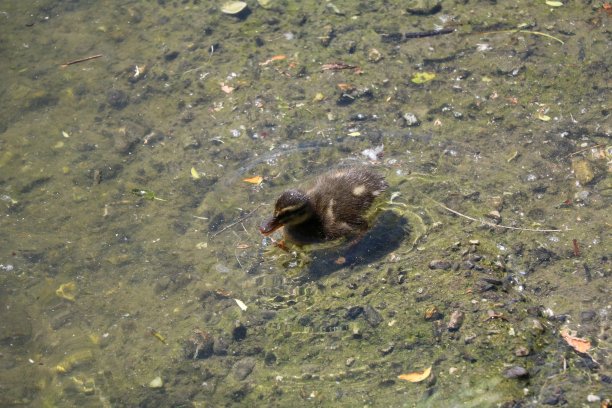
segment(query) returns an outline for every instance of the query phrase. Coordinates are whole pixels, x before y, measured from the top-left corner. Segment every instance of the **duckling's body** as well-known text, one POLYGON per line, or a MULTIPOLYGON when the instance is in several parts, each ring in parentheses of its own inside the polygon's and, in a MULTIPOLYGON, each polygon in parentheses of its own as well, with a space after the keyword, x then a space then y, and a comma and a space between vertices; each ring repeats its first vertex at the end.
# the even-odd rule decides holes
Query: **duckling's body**
POLYGON ((307 244, 328 241, 343 237, 358 237, 367 231, 368 225, 365 215, 375 199, 387 189, 388 185, 382 176, 365 167, 357 167, 333 171, 318 177, 313 186, 305 191, 299 190, 289 190, 284 192, 276 202, 274 215, 262 225, 260 229, 263 234, 267 235, 283 226, 286 239, 298 244, 307 244))

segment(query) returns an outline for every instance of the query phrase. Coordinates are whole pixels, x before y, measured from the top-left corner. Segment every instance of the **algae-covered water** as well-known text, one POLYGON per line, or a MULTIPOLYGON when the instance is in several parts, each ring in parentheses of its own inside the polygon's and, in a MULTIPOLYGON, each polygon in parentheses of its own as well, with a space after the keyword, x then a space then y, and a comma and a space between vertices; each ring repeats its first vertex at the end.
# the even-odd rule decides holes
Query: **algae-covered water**
POLYGON ((462 407, 609 406, 611 397, 610 336, 612 153, 610 103, 610 7, 602 1, 513 1, 455 0, 429 1, 247 1, 249 9, 238 16, 222 13, 223 1, 0 1, 0 95, 0 405, 4 407, 116 407, 321 406, 462 407), (279 194, 333 168, 368 164, 391 184, 368 234, 357 243, 281 249, 257 231, 279 194))

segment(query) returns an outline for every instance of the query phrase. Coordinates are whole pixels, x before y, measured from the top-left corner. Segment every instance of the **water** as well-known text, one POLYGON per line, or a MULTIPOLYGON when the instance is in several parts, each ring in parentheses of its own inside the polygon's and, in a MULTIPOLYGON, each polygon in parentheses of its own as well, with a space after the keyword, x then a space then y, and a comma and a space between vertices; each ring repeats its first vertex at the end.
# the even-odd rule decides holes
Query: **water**
POLYGON ((609 397, 610 200, 609 17, 596 2, 570 3, 557 8, 531 2, 442 2, 442 10, 432 15, 412 15, 401 2, 273 2, 269 10, 250 2, 251 14, 242 20, 220 13, 218 3, 201 1, 109 2, 0 2, 1 36, 0 201, 3 211, 0 232, 0 401, 2 406, 457 406, 538 405, 564 402, 574 406, 609 397), (263 239, 257 229, 280 193, 330 169, 369 161, 363 150, 383 151, 375 165, 390 183, 390 194, 370 233, 357 245, 282 251, 263 239), (430 31, 439 25, 457 28, 454 33, 395 42, 382 34, 430 31), (559 333, 565 326, 594 345, 588 354, 576 354, 559 333), (420 383, 408 383, 397 376, 432 366, 432 375, 420 383), (460 310, 466 315, 458 331, 447 330, 451 313, 460 310), (528 369, 528 380, 503 376, 512 365, 528 369), (451 269, 430 269, 432 261, 447 261, 451 269), (417 73, 436 74, 425 83, 415 83, 417 73), (332 62, 353 66, 337 70, 323 69, 332 62), (264 177, 260 185, 242 181, 253 176, 264 177), (97 58, 61 67, 65 63, 102 54, 97 58), (523 32, 511 32, 520 24, 527 24, 523 32))

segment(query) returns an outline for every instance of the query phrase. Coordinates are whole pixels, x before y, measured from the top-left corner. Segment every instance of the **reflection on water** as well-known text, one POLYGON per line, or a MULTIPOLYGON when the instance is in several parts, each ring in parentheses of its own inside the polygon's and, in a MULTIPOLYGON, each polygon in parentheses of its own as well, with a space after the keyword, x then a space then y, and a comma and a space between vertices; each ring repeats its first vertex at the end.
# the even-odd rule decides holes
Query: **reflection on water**
POLYGON ((605 80, 609 64, 608 13, 594 2, 547 5, 531 3, 435 2, 431 7, 385 2, 249 2, 250 14, 241 20, 224 14, 211 2, 63 2, 44 0, 0 4, 0 67, 2 71, 0 125, 0 406, 287 406, 293 404, 395 406, 507 406, 599 404, 609 387, 609 242, 611 127, 605 80), (357 243, 283 251, 267 245, 257 228, 279 194, 335 167, 372 161, 388 179, 391 196, 369 233, 357 243), (408 383, 397 376, 431 367, 433 373, 420 383, 408 383), (430 32, 442 23, 446 28, 439 36, 419 37, 409 33, 430 32), (512 29, 525 21, 530 24, 518 33, 512 29), (243 181, 260 175, 261 184, 243 181))

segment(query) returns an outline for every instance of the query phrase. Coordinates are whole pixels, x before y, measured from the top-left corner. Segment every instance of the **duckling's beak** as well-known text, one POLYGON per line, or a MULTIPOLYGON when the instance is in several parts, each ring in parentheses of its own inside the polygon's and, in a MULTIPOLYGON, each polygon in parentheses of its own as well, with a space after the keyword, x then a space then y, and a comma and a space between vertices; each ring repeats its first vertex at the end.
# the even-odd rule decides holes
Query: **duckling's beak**
POLYGON ((271 234, 278 229, 283 226, 283 225, 277 217, 273 216, 267 220, 261 225, 259 229, 262 234, 267 236, 271 234))

